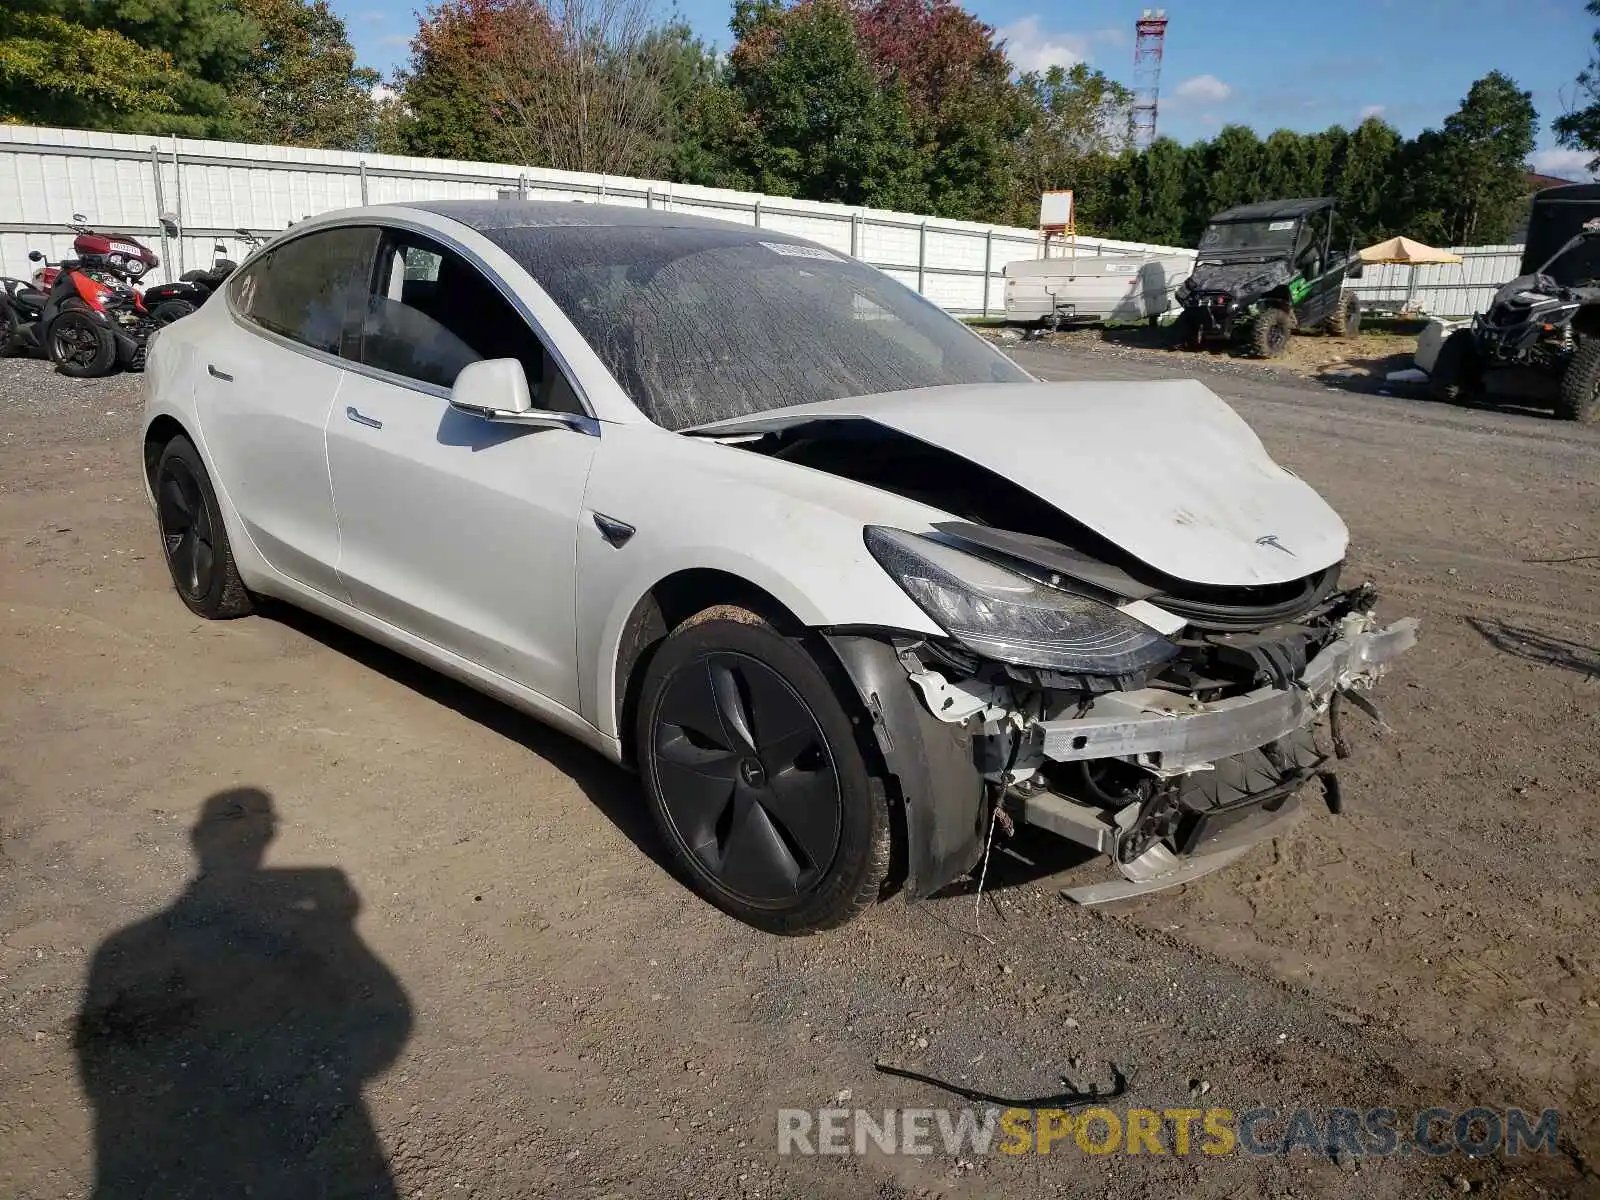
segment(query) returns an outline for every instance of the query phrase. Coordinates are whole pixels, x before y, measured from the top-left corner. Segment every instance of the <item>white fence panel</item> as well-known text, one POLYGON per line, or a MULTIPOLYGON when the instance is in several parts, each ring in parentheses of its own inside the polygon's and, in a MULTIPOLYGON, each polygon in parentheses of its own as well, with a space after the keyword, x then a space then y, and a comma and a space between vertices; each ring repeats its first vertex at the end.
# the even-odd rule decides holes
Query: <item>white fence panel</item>
MULTIPOLYGON (((521 194, 542 199, 597 201, 704 215, 802 236, 870 262, 954 313, 1000 315, 1003 266, 1012 261, 1037 259, 1043 248, 1035 231, 665 182, 473 162, 0 125, 0 275, 30 275, 27 250, 42 249, 54 260, 70 250, 69 217, 80 211, 99 229, 159 239, 158 213, 178 215, 185 231, 151 281, 211 262, 213 241, 220 235, 239 258, 234 230, 241 226, 265 236, 307 216, 360 204, 521 194)), ((1461 266, 1372 267, 1352 288, 1368 301, 1403 302, 1443 315, 1465 315, 1485 308, 1496 287, 1518 273, 1520 245, 1460 248, 1461 266)), ((1194 255, 1192 250, 1088 237, 1052 243, 1049 254, 1194 255)))
MULTIPOLYGON (((152 282, 210 262, 212 242, 220 236, 238 258, 234 230, 241 226, 265 236, 307 216, 359 204, 522 194, 531 198, 596 201, 705 215, 806 237, 874 264, 954 313, 998 315, 1005 263, 1039 256, 1040 246, 1034 231, 714 188, 496 164, 0 125, 0 274, 29 275, 26 250, 37 248, 57 259, 70 250, 69 218, 80 211, 98 228, 159 240, 159 213, 177 215, 185 234, 168 248, 172 260, 150 276, 152 282)), ((1087 238, 1078 240, 1078 253, 1171 253, 1171 249, 1087 238)))

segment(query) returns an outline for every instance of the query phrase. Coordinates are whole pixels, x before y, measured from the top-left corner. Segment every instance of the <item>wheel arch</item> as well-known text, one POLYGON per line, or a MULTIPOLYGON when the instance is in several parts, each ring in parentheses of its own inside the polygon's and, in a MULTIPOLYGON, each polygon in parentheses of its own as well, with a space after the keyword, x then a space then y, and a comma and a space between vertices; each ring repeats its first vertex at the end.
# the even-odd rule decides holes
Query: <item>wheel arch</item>
POLYGON ((175 417, 167 413, 159 413, 150 420, 145 429, 142 445, 142 464, 147 485, 153 488, 155 471, 163 448, 178 436, 187 437, 191 442, 195 440, 184 425, 175 417))
POLYGON ((889 789, 891 864, 883 895, 903 889, 911 896, 927 895, 968 870, 981 850, 982 779, 975 765, 970 730, 934 719, 911 687, 892 643, 892 630, 867 629, 834 630, 808 625, 773 592, 731 571, 699 567, 675 571, 656 582, 635 601, 612 652, 614 671, 610 692, 603 701, 611 706, 623 763, 635 763, 634 731, 641 684, 652 655, 673 629, 703 610, 725 604, 750 610, 787 635, 800 638, 856 722, 859 741, 873 772, 889 789))
POLYGON ((624 621, 618 638, 609 655, 613 671, 610 688, 600 698, 608 706, 625 763, 633 763, 633 729, 639 686, 652 654, 671 631, 696 614, 714 606, 727 605, 751 610, 785 634, 799 635, 807 625, 774 593, 736 573, 718 568, 696 567, 677 570, 657 581, 637 598, 624 621))

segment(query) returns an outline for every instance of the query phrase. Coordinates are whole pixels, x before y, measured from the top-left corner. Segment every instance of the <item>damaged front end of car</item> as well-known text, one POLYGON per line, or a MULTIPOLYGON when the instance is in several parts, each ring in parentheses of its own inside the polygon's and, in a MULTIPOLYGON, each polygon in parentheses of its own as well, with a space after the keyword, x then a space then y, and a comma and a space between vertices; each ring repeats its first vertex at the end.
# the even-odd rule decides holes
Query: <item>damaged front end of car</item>
POLYGON ((906 891, 929 894, 975 866, 995 832, 1014 822, 1042 827, 1111 856, 1123 879, 1068 893, 1089 904, 1178 884, 1224 865, 1295 819, 1303 786, 1319 781, 1331 809, 1339 809, 1340 708, 1345 701, 1376 715, 1364 692, 1416 639, 1417 621, 1378 622, 1375 589, 1340 582, 1349 539, 1343 521, 1309 485, 1273 461, 1249 425, 1198 380, 973 386, 869 396, 719 423, 702 431, 759 454, 912 501, 905 528, 863 524, 866 552, 944 636, 867 626, 819 630, 854 684, 903 812, 906 891))
POLYGON ((1066 896, 1085 905, 1129 897, 1190 881, 1231 863, 1253 845, 1283 832, 1299 815, 1301 789, 1316 781, 1331 812, 1342 808, 1336 764, 1348 751, 1339 722, 1344 700, 1377 718, 1365 692, 1416 639, 1416 619, 1379 624, 1372 585, 1340 587, 1338 565, 1274 586, 1223 588, 1153 580, 1044 539, 954 521, 926 535, 869 527, 866 544, 878 561, 950 636, 931 638, 834 633, 829 639, 861 693, 889 768, 901 782, 906 807, 908 892, 926 895, 972 867, 996 829, 1026 823, 1108 855, 1122 879, 1070 889, 1066 896))

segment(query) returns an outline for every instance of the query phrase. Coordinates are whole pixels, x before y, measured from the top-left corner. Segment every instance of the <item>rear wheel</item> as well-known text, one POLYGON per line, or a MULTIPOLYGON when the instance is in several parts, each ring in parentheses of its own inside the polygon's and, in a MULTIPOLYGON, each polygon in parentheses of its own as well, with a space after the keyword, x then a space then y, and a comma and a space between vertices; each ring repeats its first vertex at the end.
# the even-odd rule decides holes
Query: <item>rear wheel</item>
POLYGON ((115 361, 116 351, 114 336, 99 317, 84 307, 65 307, 51 322, 46 340, 49 356, 62 374, 77 378, 101 377, 110 371, 115 361))
POLYGON ((1274 358, 1282 355, 1289 345, 1292 328, 1292 323, 1289 313, 1280 308, 1270 307, 1262 310, 1251 325, 1249 344, 1251 353, 1258 358, 1274 358))
POLYGON ((773 933, 805 933, 840 925, 872 905, 889 870, 890 842, 885 794, 856 741, 854 724, 824 673, 804 647, 742 609, 717 609, 685 622, 664 641, 647 665, 635 724, 637 756, 652 816, 674 856, 701 895, 744 922, 773 933))
POLYGON ((1570 358, 1562 377, 1555 413, 1563 419, 1589 423, 1600 417, 1600 338, 1585 336, 1580 339, 1578 347, 1570 358))
POLYGON ((150 313, 151 319, 158 327, 169 324, 196 311, 196 306, 187 300, 179 299, 171 299, 158 304, 150 313))
POLYGON ((1471 397, 1482 389, 1482 364, 1471 330, 1461 329, 1451 333, 1440 348, 1430 375, 1429 386, 1430 395, 1437 400, 1458 405, 1468 403, 1471 397))
POLYGON ((198 451, 188 439, 180 436, 165 445, 158 460, 153 481, 158 520, 167 564, 178 595, 194 613, 208 619, 226 619, 247 615, 253 610, 253 602, 238 573, 214 491, 198 451))
POLYGON ((1362 313, 1357 298, 1352 292, 1343 294, 1334 312, 1324 323, 1324 331, 1333 336, 1340 337, 1354 336, 1359 331, 1362 313))

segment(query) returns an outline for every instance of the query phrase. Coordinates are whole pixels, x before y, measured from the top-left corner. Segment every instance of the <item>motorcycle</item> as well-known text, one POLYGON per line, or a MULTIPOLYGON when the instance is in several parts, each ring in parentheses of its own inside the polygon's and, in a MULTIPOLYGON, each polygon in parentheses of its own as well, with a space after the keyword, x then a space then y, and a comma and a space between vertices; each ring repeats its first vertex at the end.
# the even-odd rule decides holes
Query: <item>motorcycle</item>
POLYGON ((159 258, 132 235, 98 233, 88 226, 82 214, 74 214, 74 251, 77 257, 51 265, 40 251, 30 251, 29 260, 40 265, 30 281, 0 278, 0 354, 44 351, 64 375, 85 378, 107 374, 116 366, 141 370, 149 332, 155 327, 134 282, 159 263, 159 258))
MULTIPOLYGON (((80 379, 107 375, 113 368, 142 369, 147 339, 154 326, 138 292, 110 263, 92 255, 56 264, 48 291, 17 289, 7 291, 10 311, 16 318, 31 317, 26 323, 17 319, 13 344, 20 349, 43 349, 63 374, 80 379)), ((28 255, 31 261, 44 262, 44 256, 35 250, 28 255)))
MULTIPOLYGON (((158 327, 194 312, 237 268, 236 262, 226 257, 227 247, 219 242, 213 246, 214 260, 210 269, 186 271, 178 281, 151 286, 145 289, 143 297, 152 319, 158 327)), ((252 250, 260 245, 260 239, 246 228, 240 228, 234 231, 239 239, 247 243, 252 250)))

